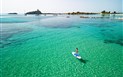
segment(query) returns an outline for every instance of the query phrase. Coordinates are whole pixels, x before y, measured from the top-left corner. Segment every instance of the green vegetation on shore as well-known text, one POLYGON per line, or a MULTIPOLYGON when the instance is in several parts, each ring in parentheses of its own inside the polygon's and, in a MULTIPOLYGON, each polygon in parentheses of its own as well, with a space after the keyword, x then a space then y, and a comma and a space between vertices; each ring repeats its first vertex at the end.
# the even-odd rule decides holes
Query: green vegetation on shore
POLYGON ((77 11, 79 12, 70 12, 66 14, 70 15, 74 15, 85 14, 98 14, 98 13, 86 12, 81 12, 77 11))
POLYGON ((117 11, 112 12, 108 11, 108 12, 104 10, 100 13, 105 14, 121 14, 116 12, 117 11))

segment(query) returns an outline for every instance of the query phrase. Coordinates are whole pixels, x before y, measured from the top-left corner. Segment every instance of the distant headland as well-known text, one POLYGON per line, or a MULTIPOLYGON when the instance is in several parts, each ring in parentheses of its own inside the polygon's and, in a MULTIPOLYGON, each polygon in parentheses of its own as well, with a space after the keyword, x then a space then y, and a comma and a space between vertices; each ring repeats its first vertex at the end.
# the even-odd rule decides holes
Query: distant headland
POLYGON ((103 10, 101 13, 104 14, 120 14, 115 11, 114 12, 108 11, 103 10))
POLYGON ((115 11, 113 12, 108 11, 108 12, 104 10, 98 13, 90 12, 78 12, 80 11, 76 12, 71 12, 65 13, 69 15, 73 15, 86 14, 101 14, 99 13, 104 14, 122 14, 115 11))
POLYGON ((77 11, 79 12, 71 12, 65 13, 69 15, 74 15, 85 14, 98 14, 98 13, 86 12, 81 12, 77 11))

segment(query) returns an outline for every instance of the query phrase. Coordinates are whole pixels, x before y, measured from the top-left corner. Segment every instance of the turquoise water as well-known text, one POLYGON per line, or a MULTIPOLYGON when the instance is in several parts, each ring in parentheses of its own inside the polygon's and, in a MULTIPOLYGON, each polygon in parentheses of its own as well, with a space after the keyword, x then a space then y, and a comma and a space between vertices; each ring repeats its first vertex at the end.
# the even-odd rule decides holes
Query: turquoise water
MULTIPOLYGON (((113 17, 113 16, 101 18, 81 18, 78 16, 69 16, 71 17, 67 19, 65 15, 61 16, 13 16, 5 16, 7 15, 0 17, 1 21, 1 26, 0 33, 1 31, 0 52, 0 56, 1 62, 0 69, 1 77, 122 77, 123 67, 123 59, 122 55, 123 51, 123 35, 122 30, 123 26, 122 24, 122 20, 118 20, 114 18, 118 17, 122 17, 118 15, 118 16, 113 17), (79 51, 79 53, 82 57, 83 60, 79 60, 75 58, 72 54, 76 47, 78 47, 79 51)), ((101 15, 96 15, 97 17, 101 15)))

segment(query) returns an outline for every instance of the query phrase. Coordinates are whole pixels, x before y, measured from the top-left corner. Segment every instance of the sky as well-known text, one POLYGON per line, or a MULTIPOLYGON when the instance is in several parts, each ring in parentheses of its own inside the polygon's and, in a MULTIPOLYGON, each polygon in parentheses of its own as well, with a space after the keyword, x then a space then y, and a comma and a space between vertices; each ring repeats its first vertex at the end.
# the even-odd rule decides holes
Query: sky
POLYGON ((77 11, 84 12, 100 12, 104 10, 113 12, 114 11, 123 12, 123 0, 0 0, 0 9, 1 13, 8 13, 12 12, 23 13, 30 11, 33 11, 38 9, 43 13, 61 13, 77 11))

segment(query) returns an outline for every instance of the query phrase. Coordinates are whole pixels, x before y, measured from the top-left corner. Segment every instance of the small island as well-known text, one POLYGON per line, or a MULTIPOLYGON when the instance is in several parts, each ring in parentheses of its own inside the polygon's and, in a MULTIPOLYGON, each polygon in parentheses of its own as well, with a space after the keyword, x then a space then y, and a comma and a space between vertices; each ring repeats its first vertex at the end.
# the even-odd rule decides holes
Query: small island
POLYGON ((25 13, 25 15, 39 15, 43 13, 41 11, 37 9, 36 11, 33 11, 25 13))
POLYGON ((9 13, 7 14, 17 15, 19 13, 9 13))

